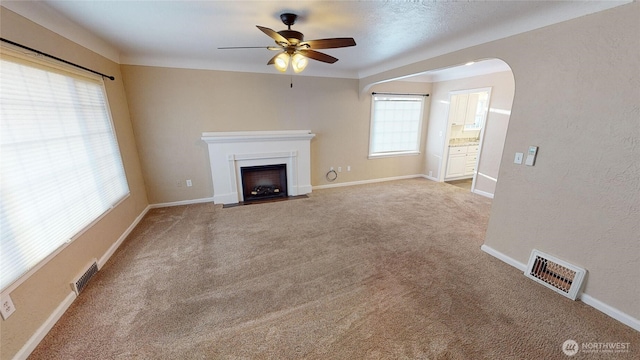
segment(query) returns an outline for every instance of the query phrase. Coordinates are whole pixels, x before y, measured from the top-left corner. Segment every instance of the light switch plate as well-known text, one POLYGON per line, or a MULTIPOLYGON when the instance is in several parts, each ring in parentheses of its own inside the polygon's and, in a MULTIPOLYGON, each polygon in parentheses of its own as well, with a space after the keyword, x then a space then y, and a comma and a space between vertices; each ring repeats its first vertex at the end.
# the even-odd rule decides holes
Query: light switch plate
POLYGON ((514 163, 517 164, 522 164, 523 160, 523 155, 525 154, 521 153, 517 152, 518 153, 515 153, 514 163))

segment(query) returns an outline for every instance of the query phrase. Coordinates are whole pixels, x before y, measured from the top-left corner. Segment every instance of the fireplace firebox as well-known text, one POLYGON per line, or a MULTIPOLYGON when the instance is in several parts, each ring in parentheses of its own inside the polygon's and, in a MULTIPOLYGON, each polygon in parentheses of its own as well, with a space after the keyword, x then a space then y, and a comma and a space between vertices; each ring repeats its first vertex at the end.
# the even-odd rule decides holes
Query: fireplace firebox
POLYGON ((243 198, 244 202, 249 202, 277 198, 283 198, 288 196, 287 187, 287 177, 286 164, 277 164, 275 165, 265 165, 259 166, 241 167, 241 174, 243 194, 243 198))

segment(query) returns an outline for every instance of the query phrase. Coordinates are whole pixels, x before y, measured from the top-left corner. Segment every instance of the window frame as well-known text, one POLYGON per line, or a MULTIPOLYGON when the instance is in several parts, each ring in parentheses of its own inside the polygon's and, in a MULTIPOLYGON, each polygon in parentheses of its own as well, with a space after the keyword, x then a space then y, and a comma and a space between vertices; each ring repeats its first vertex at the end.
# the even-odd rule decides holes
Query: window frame
POLYGON ((425 95, 419 94, 379 94, 373 93, 371 99, 371 109, 369 139, 368 159, 403 156, 419 155, 421 153, 422 133, 424 120, 425 100, 425 95), (374 147, 374 143, 376 115, 376 101, 384 101, 382 100, 377 100, 377 98, 415 99, 420 101, 420 112, 418 120, 418 127, 416 130, 417 137, 414 148, 394 151, 373 151, 374 147))
POLYGON ((117 150, 118 159, 122 168, 122 174, 126 189, 114 202, 91 221, 81 228, 72 236, 66 240, 58 239, 59 245, 46 256, 31 266, 19 276, 9 282, 0 290, 2 294, 10 293, 22 284, 64 250, 76 240, 81 237, 116 208, 130 197, 131 191, 123 157, 118 139, 118 135, 111 111, 107 90, 104 81, 102 77, 50 59, 37 57, 35 55, 24 53, 9 46, 2 44, 0 50, 2 54, 2 58, 13 58, 15 62, 38 69, 58 74, 88 82, 92 82, 98 85, 101 91, 104 101, 104 107, 105 115, 111 130, 114 144, 117 150))

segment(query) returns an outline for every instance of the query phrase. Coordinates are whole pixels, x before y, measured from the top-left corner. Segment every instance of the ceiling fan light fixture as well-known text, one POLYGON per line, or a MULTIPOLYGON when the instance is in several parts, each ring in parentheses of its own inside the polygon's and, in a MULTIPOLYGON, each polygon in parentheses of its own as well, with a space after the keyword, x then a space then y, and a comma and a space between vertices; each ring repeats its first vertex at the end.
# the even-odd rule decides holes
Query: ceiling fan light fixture
POLYGON ((297 53, 292 56, 292 67, 295 73, 299 73, 305 69, 308 64, 308 59, 304 56, 298 53, 297 53))
POLYGON ((274 60, 274 65, 277 70, 281 72, 285 72, 287 69, 289 64, 290 56, 286 53, 282 52, 284 53, 279 54, 274 60))
MULTIPOLYGON (((322 52, 316 51, 319 49, 330 49, 356 46, 355 39, 346 37, 318 39, 305 41, 304 36, 301 32, 291 29, 291 25, 295 23, 297 15, 292 13, 285 13, 280 16, 283 23, 288 26, 286 30, 276 31, 272 29, 258 25, 255 26, 270 38, 275 41, 275 45, 265 47, 267 50, 282 51, 271 58, 266 65, 274 65, 277 70, 281 72, 286 72, 290 63, 295 73, 303 72, 308 64, 309 59, 331 64, 335 63, 338 59, 322 52)), ((221 49, 262 48, 260 47, 223 47, 221 49)))

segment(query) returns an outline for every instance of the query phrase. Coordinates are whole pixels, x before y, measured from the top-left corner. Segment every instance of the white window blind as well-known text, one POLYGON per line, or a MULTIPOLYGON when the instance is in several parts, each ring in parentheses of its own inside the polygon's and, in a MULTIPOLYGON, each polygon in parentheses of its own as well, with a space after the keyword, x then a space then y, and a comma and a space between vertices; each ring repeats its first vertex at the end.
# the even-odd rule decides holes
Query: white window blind
POLYGON ((370 144, 369 157, 411 154, 415 154, 419 152, 420 140, 423 112, 424 96, 418 95, 373 95, 372 106, 372 114, 370 136, 370 144))
POLYGON ((107 103, 102 78, 88 77, 43 61, 28 59, 2 49, 0 68, 0 182, 1 186, 0 219, 0 289, 5 289, 60 248, 126 196, 129 191, 107 103))

